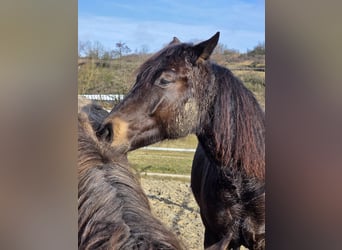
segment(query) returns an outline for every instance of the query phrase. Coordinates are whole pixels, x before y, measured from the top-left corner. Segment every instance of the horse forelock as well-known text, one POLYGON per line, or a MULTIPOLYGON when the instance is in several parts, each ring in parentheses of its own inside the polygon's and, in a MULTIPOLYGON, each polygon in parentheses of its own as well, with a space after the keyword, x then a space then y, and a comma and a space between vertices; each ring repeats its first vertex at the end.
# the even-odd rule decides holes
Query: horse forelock
POLYGON ((180 67, 184 67, 187 59, 194 57, 194 55, 191 51, 191 44, 184 43, 168 46, 153 55, 146 61, 140 66, 136 72, 137 76, 137 80, 133 88, 140 87, 144 85, 150 86, 159 75, 165 70, 173 68, 176 69, 180 67))

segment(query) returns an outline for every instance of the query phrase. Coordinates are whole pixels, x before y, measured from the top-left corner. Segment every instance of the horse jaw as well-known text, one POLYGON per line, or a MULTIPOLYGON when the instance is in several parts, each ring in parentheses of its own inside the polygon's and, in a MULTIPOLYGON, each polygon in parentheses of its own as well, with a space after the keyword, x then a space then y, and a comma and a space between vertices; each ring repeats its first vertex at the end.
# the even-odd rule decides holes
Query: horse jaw
POLYGON ((176 115, 175 122, 175 134, 174 138, 177 138, 186 136, 190 134, 194 133, 197 127, 198 120, 198 106, 195 100, 193 99, 189 99, 185 104, 182 112, 180 112, 176 115))

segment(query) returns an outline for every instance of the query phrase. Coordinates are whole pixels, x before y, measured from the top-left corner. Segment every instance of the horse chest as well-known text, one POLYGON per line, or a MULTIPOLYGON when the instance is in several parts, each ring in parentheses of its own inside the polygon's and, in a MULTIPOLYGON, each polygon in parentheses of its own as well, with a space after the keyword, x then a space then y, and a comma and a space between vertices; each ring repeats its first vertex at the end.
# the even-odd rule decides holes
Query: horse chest
POLYGON ((201 210, 201 215, 208 227, 214 228, 219 232, 225 232, 234 225, 238 225, 241 217, 242 206, 240 202, 239 183, 233 183, 233 179, 224 178, 218 169, 212 166, 208 166, 202 165, 202 167, 197 166, 198 168, 193 169, 192 177, 196 177, 200 176, 202 178, 192 178, 192 186, 193 192, 201 210))

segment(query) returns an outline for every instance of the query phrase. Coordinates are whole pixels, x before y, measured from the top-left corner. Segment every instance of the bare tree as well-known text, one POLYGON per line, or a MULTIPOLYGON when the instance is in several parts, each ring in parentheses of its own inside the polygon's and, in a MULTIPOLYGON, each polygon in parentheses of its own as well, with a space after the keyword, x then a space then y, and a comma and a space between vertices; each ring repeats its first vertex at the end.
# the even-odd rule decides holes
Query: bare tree
POLYGON ((98 59, 102 58, 105 52, 105 49, 103 45, 98 41, 90 42, 92 41, 79 41, 79 49, 78 47, 79 52, 79 56, 82 57, 84 56, 90 58, 94 59, 98 59))
POLYGON ((114 49, 114 53, 116 53, 117 57, 121 58, 123 55, 128 53, 132 50, 126 45, 126 43, 120 41, 118 42, 117 42, 115 46, 116 48, 114 49))
POLYGON ((85 57, 89 54, 88 53, 89 48, 91 48, 91 42, 89 41, 79 41, 78 46, 78 56, 81 57, 85 57))
POLYGON ((265 43, 263 42, 261 43, 257 43, 259 44, 255 46, 252 50, 248 50, 247 53, 248 56, 264 55, 265 55, 265 43))

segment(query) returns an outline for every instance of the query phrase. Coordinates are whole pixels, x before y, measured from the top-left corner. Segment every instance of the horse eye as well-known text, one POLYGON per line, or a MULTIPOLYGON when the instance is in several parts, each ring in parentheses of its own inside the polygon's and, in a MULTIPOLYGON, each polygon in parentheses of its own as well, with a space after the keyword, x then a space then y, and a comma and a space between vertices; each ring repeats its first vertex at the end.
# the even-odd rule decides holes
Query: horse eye
POLYGON ((163 78, 161 78, 159 82, 159 85, 165 86, 171 83, 171 81, 169 81, 163 78))

